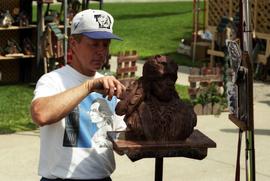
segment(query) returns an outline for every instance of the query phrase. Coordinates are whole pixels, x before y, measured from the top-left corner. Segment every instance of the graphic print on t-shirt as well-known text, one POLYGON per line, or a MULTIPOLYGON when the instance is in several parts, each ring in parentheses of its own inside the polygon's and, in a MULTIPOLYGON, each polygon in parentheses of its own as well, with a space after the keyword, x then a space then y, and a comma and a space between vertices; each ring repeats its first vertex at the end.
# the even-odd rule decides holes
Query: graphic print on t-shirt
POLYGON ((96 93, 92 93, 83 100, 65 119, 65 129, 63 142, 63 146, 68 147, 79 147, 83 148, 100 147, 106 146, 108 143, 106 139, 106 135, 107 131, 112 131, 112 119, 113 111, 112 113, 113 108, 112 101, 110 102, 103 98, 100 94, 96 93))
POLYGON ((77 145, 78 136, 79 130, 79 109, 77 106, 65 119, 65 123, 66 127, 65 128, 64 137, 63 146, 72 147, 76 147, 77 145))
POLYGON ((98 98, 94 101, 93 102, 90 108, 89 115, 93 123, 96 123, 97 129, 97 130, 93 136, 92 139, 92 143, 94 147, 110 147, 110 142, 106 139, 107 135, 107 131, 112 131, 113 123, 113 118, 112 120, 113 113, 110 108, 106 100, 98 98))

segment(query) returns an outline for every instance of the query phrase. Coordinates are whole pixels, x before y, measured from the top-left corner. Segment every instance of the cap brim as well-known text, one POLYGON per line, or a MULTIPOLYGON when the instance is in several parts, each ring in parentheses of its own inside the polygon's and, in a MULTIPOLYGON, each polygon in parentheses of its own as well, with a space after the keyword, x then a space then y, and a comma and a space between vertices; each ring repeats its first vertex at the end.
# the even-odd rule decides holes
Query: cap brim
POLYGON ((105 32, 98 31, 96 32, 85 32, 81 33, 81 34, 86 36, 92 39, 114 39, 122 41, 123 40, 119 37, 109 32, 105 32))

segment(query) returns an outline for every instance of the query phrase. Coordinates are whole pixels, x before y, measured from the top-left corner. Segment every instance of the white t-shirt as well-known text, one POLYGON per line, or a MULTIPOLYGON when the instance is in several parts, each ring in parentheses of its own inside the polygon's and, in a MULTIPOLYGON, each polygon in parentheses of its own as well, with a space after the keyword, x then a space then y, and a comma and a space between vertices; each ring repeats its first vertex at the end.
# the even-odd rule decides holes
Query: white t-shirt
MULTIPOLYGON (((59 178, 86 179, 97 179, 107 177, 111 175, 115 168, 115 162, 111 143, 106 138, 106 132, 113 130, 123 130, 126 126, 122 117, 116 115, 114 110, 117 103, 116 96, 110 102, 99 93, 91 93, 66 117, 60 121, 53 124, 44 126, 40 128, 40 137, 41 141, 39 169, 39 175, 50 179, 59 178)), ((67 65, 61 68, 44 75, 39 79, 34 92, 35 95, 33 100, 39 97, 51 96, 71 88, 79 85, 89 79, 97 78, 103 76, 97 72, 94 77, 88 77, 79 73, 69 65, 67 65)))

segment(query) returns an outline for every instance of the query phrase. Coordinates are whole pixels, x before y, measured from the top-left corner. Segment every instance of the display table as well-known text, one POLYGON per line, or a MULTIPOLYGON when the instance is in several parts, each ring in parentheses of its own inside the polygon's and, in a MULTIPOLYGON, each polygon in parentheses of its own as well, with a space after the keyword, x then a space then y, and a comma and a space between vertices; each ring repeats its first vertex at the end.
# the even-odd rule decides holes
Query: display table
POLYGON ((130 132, 124 131, 114 131, 108 132, 108 138, 112 141, 113 145, 113 149, 120 155, 126 154, 132 161, 136 161, 143 158, 156 158, 155 167, 155 181, 162 181, 163 175, 163 157, 185 157, 193 159, 197 159, 202 160, 207 156, 207 152, 208 148, 212 148, 216 147, 216 143, 198 130, 193 130, 195 131, 184 141, 163 142, 161 143, 151 141, 147 141, 135 140, 137 138, 131 139, 130 132), (129 134, 129 139, 125 139, 127 134, 129 134))

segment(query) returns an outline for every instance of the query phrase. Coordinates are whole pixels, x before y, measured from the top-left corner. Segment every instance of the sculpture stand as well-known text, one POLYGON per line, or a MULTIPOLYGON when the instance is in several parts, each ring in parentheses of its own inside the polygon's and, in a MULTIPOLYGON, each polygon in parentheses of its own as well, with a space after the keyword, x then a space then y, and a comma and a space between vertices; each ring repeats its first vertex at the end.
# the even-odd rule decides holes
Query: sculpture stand
POLYGON ((187 139, 183 141, 163 142, 162 143, 150 141, 143 141, 130 139, 126 139, 126 134, 129 134, 128 138, 131 138, 129 131, 111 131, 107 133, 109 138, 113 144, 113 148, 120 156, 125 154, 129 157, 131 161, 136 161, 143 158, 155 158, 155 181, 163 181, 163 157, 185 157, 189 158, 202 160, 207 156, 207 152, 208 148, 212 148, 216 147, 216 143, 209 138, 198 130, 194 130, 192 134, 187 139))

